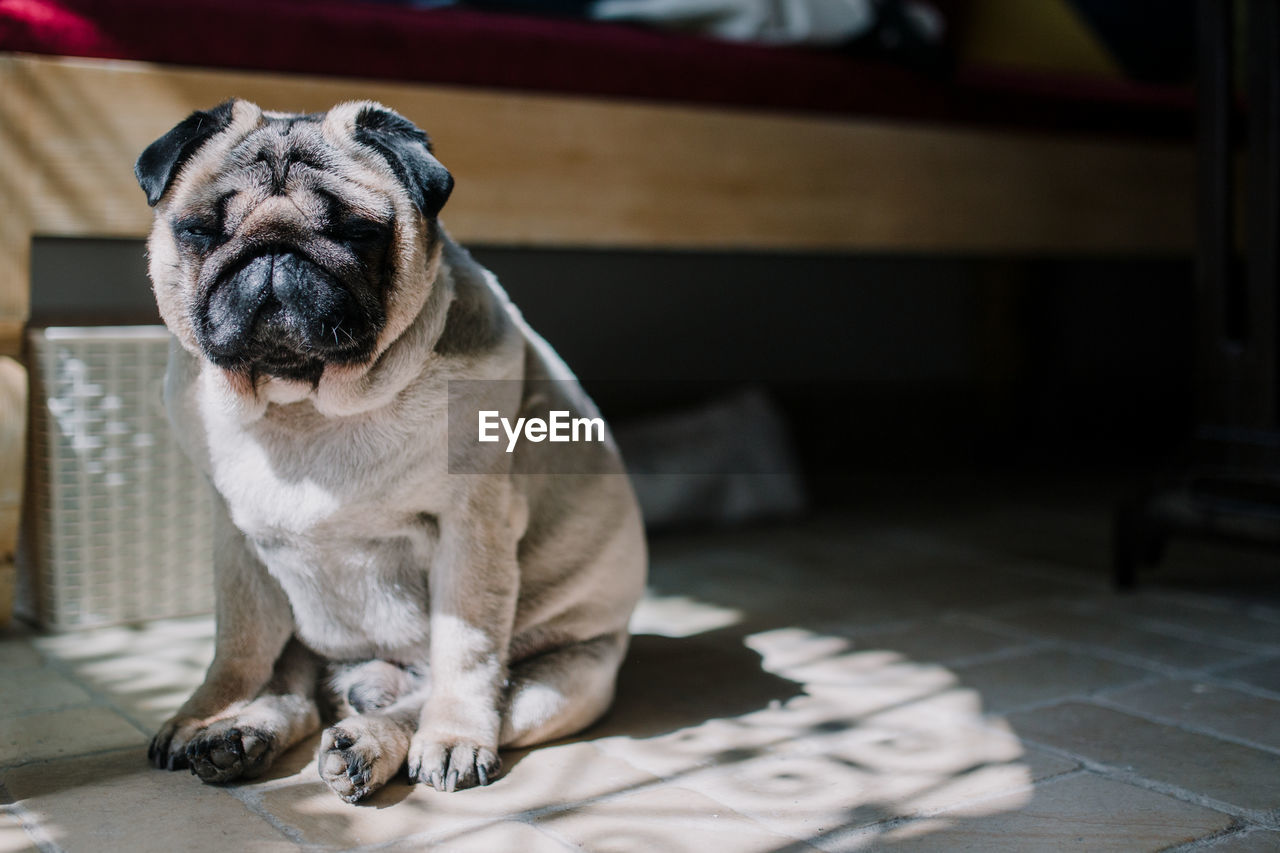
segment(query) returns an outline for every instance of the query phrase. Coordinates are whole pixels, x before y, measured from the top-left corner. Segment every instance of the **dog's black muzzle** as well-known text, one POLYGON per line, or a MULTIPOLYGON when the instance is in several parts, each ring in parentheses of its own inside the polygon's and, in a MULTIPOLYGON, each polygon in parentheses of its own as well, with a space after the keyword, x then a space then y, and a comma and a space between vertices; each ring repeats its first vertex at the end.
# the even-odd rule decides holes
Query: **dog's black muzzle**
POLYGON ((196 335, 203 350, 214 363, 227 369, 317 382, 326 364, 351 364, 368 358, 373 348, 377 323, 338 278, 294 249, 280 248, 257 254, 223 272, 206 292, 205 302, 197 316, 196 335))

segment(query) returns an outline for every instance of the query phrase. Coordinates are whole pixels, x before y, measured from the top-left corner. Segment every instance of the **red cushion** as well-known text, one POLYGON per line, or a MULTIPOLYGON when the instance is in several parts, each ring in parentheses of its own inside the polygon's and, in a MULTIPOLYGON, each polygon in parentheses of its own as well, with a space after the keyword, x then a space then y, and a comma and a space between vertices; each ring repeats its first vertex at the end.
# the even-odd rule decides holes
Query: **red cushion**
POLYGON ((484 12, 462 8, 423 9, 363 2, 259 0, 0 0, 0 50, 72 56, 141 60, 195 66, 305 73, 749 107, 1147 133, 1186 132, 1190 121, 1190 94, 1179 90, 1102 83, 1083 90, 1050 78, 1025 78, 1016 86, 998 77, 968 74, 946 83, 892 64, 859 58, 843 52, 727 43, 696 36, 580 20, 484 12))

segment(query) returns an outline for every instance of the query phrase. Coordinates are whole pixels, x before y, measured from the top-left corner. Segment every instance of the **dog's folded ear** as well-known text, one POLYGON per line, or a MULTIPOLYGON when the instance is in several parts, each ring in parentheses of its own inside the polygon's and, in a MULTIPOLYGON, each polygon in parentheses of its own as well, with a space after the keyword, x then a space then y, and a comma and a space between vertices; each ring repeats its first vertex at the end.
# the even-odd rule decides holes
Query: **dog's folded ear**
POLYGON ((415 204, 426 218, 433 218, 438 214, 450 195, 454 183, 451 173, 433 156, 428 135, 405 118, 387 109, 369 105, 360 110, 355 120, 355 141, 378 151, 388 162, 397 177, 409 192, 415 204))
POLYGON ((227 128, 231 123, 235 100, 231 99, 209 110, 195 112, 146 148, 135 163, 135 176, 145 192, 149 206, 155 206, 167 191, 181 166, 209 139, 227 128))

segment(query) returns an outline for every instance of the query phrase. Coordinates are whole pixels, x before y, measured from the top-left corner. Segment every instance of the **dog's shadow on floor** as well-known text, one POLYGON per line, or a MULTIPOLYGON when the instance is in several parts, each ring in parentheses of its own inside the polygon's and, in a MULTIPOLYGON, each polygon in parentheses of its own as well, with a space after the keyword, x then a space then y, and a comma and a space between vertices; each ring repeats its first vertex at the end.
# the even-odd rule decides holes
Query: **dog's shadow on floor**
POLYGON ((760 655, 744 644, 745 635, 739 630, 726 629, 678 638, 644 634, 633 636, 629 653, 620 671, 616 699, 607 717, 574 739, 585 740, 616 736, 648 738, 694 726, 709 720, 741 716, 803 694, 802 684, 764 671, 760 655))
POLYGON ((711 720, 739 717, 804 694, 803 685, 763 670, 761 656, 745 645, 746 632, 737 627, 677 638, 648 634, 633 634, 628 654, 619 674, 615 701, 604 718, 579 734, 549 744, 503 753, 504 775, 528 755, 545 746, 587 742, 614 737, 647 739, 691 728, 711 720))

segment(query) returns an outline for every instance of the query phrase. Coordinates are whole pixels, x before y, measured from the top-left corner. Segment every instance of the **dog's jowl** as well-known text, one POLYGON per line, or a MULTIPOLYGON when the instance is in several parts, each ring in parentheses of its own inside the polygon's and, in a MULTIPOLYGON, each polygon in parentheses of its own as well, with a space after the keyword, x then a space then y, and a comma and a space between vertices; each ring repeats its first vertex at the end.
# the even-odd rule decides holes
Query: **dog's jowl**
POLYGON ((407 763, 410 777, 445 791, 489 783, 498 772, 501 747, 528 745, 572 734, 596 720, 611 703, 630 613, 643 588, 646 558, 640 514, 611 439, 574 444, 522 441, 509 454, 502 443, 448 440, 449 383, 465 387, 473 410, 594 420, 599 414, 555 353, 521 318, 491 274, 448 238, 438 218, 454 184, 421 130, 391 110, 372 102, 345 103, 323 114, 273 114, 245 101, 232 101, 188 117, 141 153, 135 173, 157 215, 147 248, 155 297, 173 338, 165 397, 177 434, 220 494, 216 555, 217 651, 204 682, 151 742, 150 758, 159 768, 187 767, 208 782, 260 775, 281 752, 322 725, 322 709, 333 709, 320 743, 319 773, 339 796, 354 803, 380 787, 407 763), (561 473, 569 452, 576 454, 571 477, 561 473))

